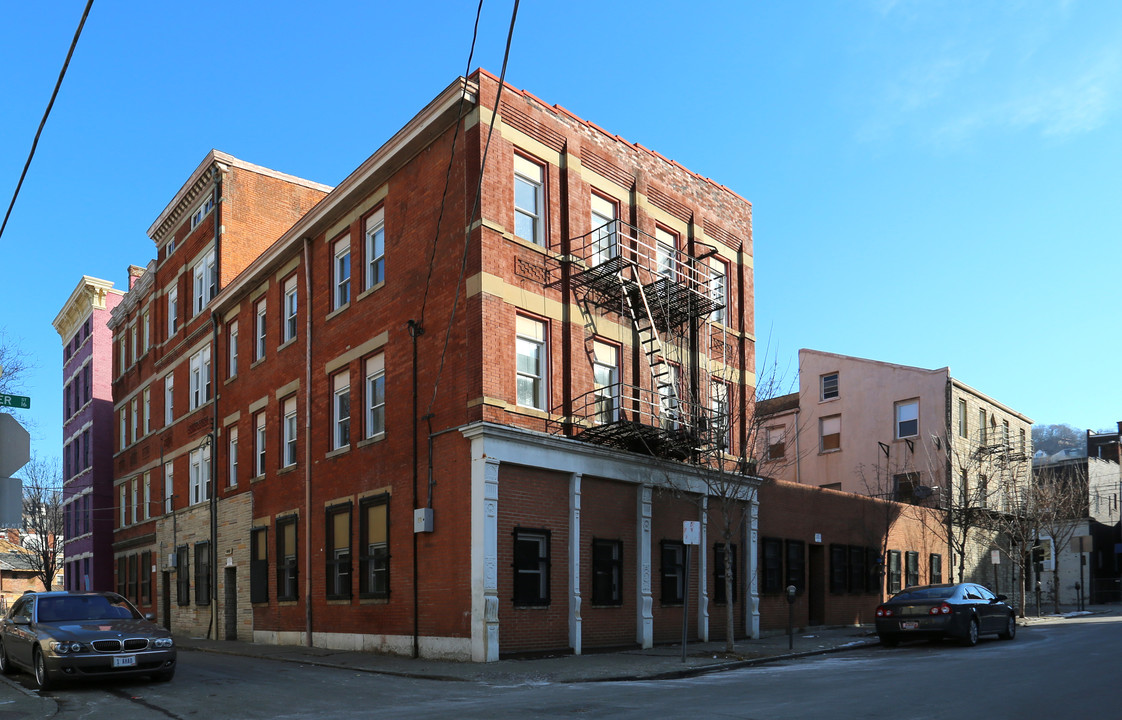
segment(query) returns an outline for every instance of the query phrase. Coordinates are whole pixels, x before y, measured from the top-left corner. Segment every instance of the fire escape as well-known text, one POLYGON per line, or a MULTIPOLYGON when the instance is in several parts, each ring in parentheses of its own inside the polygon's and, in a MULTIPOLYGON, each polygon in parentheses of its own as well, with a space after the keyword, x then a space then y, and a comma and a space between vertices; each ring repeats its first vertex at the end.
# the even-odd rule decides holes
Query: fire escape
POLYGON ((723 450, 727 444, 729 385, 712 382, 728 369, 730 346, 724 339, 724 324, 710 320, 724 309, 724 277, 711 268, 708 260, 717 250, 696 242, 694 257, 622 221, 614 220, 572 240, 570 254, 563 259, 569 270, 569 285, 584 317, 590 338, 598 321, 614 317, 632 333, 634 383, 623 383, 616 369, 593 362, 594 389, 573 398, 571 413, 564 422, 565 432, 576 439, 629 451, 678 460, 695 460, 704 453, 723 450))

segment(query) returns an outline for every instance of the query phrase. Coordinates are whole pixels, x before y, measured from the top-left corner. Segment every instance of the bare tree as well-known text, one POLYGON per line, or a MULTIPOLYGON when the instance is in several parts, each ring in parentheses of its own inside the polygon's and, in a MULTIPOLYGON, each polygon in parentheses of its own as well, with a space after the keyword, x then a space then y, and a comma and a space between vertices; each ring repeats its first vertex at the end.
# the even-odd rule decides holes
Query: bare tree
POLYGON ((1005 488, 1006 505, 1003 512, 993 513, 989 519, 988 525, 1007 539, 1009 545, 1007 554, 1021 581, 1013 584, 1013 603, 1019 605, 1019 613, 1022 618, 1026 615, 1027 600, 1024 581, 1032 575, 1032 552, 1037 546, 1042 533, 1037 505, 1040 498, 1035 485, 1030 478, 1022 478, 1023 473, 1018 470, 1014 481, 1005 488))
POLYGON ((1034 506, 1040 531, 1053 539, 1053 611, 1059 613, 1059 587, 1061 550, 1066 547, 1076 532, 1080 520, 1086 516, 1088 478, 1085 463, 1068 463, 1055 467, 1045 467, 1038 469, 1033 485, 1034 506))
POLYGON ((1087 440, 1086 432, 1068 424, 1050 424, 1046 425, 1033 425, 1031 431, 1033 446, 1036 450, 1041 450, 1050 455, 1068 448, 1085 449, 1087 440))
POLYGON ((50 591, 61 564, 61 547, 64 531, 63 506, 63 493, 61 473, 57 460, 48 460, 33 456, 31 460, 21 471, 23 486, 23 515, 22 542, 12 551, 22 557, 29 568, 42 583, 45 590, 50 591))
POLYGON ((24 376, 33 366, 28 356, 16 341, 9 337, 4 330, 0 327, 0 379, 0 394, 9 394, 22 387, 24 376))

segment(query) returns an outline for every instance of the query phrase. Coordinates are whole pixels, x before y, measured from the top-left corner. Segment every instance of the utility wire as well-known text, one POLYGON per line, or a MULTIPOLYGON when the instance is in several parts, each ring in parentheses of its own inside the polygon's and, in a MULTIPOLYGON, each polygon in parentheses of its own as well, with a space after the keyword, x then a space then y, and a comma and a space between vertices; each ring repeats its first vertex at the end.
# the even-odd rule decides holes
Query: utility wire
POLYGON ((58 93, 92 5, 94 0, 88 0, 80 22, 74 36, 49 102, 37 130, 27 159, 2 224, 0 224, 0 239, 6 226, 36 150, 37 145, 58 93))
MULTIPOLYGON (((468 91, 467 83, 465 82, 459 103, 457 117, 446 174, 436 226, 436 230, 431 252, 423 299, 418 324, 423 332, 425 313, 434 267, 437 248, 440 236, 440 227, 444 212, 447 195, 449 190, 451 174, 453 167, 456 146, 461 124, 468 91)), ((470 50, 464 75, 465 80, 470 74, 477 38, 483 0, 479 0, 470 50)))
POLYGON ((465 230, 459 278, 456 284, 456 292, 445 336, 431 400, 425 414, 432 414, 442 373, 446 358, 451 333, 457 312, 461 286, 464 282, 472 223, 479 208, 487 158, 505 82, 506 73, 519 4, 519 0, 515 0, 513 7, 494 106, 482 157, 475 197, 465 230))

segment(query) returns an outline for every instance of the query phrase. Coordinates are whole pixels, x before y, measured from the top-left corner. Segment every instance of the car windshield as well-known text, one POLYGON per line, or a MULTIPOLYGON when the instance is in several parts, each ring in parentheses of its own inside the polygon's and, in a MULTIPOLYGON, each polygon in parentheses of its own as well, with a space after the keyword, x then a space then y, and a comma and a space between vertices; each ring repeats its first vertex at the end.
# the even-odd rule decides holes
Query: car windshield
POLYGON ((904 591, 894 596, 893 600, 901 599, 906 600, 943 599, 951 597, 955 592, 956 588, 952 586, 948 587, 936 587, 920 588, 904 591))
POLYGON ((134 619, 140 616, 122 600, 115 601, 108 597, 99 595, 39 598, 38 617, 39 622, 52 623, 56 622, 122 619, 134 619))

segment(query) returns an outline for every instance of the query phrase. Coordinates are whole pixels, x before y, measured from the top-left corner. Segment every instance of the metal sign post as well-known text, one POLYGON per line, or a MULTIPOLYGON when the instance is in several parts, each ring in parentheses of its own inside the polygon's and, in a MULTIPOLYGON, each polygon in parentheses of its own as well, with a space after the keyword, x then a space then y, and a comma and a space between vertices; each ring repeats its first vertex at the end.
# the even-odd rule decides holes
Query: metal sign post
POLYGON ((684 566, 683 593, 682 647, 682 663, 686 662, 687 654, 688 632, 689 604, 690 559, 692 545, 700 545, 700 521, 683 521, 684 566))

